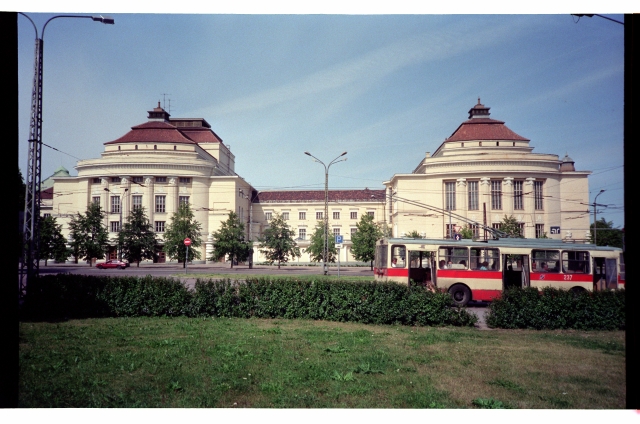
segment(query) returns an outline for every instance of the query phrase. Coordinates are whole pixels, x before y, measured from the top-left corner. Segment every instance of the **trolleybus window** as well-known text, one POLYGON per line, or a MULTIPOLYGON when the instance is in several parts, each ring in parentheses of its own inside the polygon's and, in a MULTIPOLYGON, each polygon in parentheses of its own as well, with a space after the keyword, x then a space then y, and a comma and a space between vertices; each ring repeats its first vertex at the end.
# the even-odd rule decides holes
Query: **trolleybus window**
POLYGON ((532 250, 532 272, 546 272, 555 273, 559 272, 560 258, 559 251, 555 250, 532 250))
POLYGON ((590 271, 590 258, 589 252, 581 251, 562 251, 562 265, 564 273, 573 273, 588 274, 590 271))
POLYGON ((474 270, 500 270, 500 253, 498 249, 480 248, 471 248, 470 255, 470 268, 474 270))
POLYGON ((468 253, 468 249, 465 247, 439 247, 439 269, 467 269, 469 260, 468 253))
POLYGON ((405 268, 406 251, 405 246, 398 246, 394 245, 392 248, 392 254, 391 259, 392 261, 391 266, 395 268, 405 268))
POLYGON ((388 264, 387 263, 387 251, 388 245, 384 244, 382 245, 378 245, 377 248, 375 259, 375 267, 379 269, 386 268, 387 268, 388 264))

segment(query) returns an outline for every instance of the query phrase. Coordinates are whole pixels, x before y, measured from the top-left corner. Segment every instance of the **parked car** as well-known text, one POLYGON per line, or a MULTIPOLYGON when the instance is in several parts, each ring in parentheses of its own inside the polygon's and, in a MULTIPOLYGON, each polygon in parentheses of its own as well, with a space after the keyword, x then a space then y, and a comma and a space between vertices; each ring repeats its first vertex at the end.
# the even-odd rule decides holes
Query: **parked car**
POLYGON ((131 265, 127 262, 116 260, 109 260, 105 262, 97 264, 96 266, 98 269, 115 268, 119 269, 123 269, 130 266, 131 265))

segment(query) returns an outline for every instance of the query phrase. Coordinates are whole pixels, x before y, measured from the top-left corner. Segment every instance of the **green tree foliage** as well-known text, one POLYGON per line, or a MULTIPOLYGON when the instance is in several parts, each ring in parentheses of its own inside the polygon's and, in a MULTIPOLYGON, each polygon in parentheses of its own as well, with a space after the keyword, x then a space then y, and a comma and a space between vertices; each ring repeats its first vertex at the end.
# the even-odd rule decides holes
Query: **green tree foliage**
POLYGON ((53 259, 59 262, 64 262, 70 253, 66 245, 67 241, 61 231, 62 225, 57 224, 56 218, 49 216, 40 219, 39 244, 39 260, 44 260, 46 267, 49 259, 53 259))
MULTIPOLYGON (((613 227, 613 221, 607 221, 603 218, 602 218, 596 222, 597 234, 596 241, 598 246, 609 246, 623 248, 623 230, 613 227)), ((590 224, 590 240, 592 244, 594 241, 594 224, 590 224)))
POLYGON ((252 243, 245 240, 245 226, 234 212, 230 212, 227 220, 221 223, 221 229, 212 234, 214 241, 214 248, 212 256, 209 260, 216 261, 228 254, 231 261, 231 268, 233 268, 234 260, 245 261, 252 252, 252 243))
POLYGON ((461 229, 460 234, 463 239, 472 239, 473 237, 473 231, 469 225, 465 225, 465 227, 461 229))
POLYGON ((188 262, 196 259, 200 259, 201 255, 198 249, 202 242, 200 234, 202 228, 200 223, 194 219, 194 215, 188 203, 180 204, 178 211, 174 213, 171 217, 164 234, 164 238, 165 244, 164 249, 168 257, 183 263, 183 268, 186 267, 185 256, 186 258, 186 247, 184 244, 184 238, 191 238, 191 244, 188 250, 188 262))
MULTIPOLYGON (((376 244, 377 240, 381 238, 383 233, 379 225, 374 222, 373 217, 367 214, 363 214, 356 226, 356 232, 352 236, 352 254, 356 260, 365 262, 369 261, 371 265, 371 270, 373 270, 373 262, 375 258, 376 244)), ((420 238, 420 235, 414 230, 408 237, 420 238)))
POLYGON ((521 231, 520 225, 514 216, 512 215, 508 217, 505 215, 503 219, 499 230, 507 234, 511 237, 519 238, 523 238, 524 236, 521 231))
MULTIPOLYGON (((310 244, 306 249, 312 262, 320 262, 323 260, 324 248, 324 222, 319 220, 310 239, 310 244)), ((337 250, 333 241, 333 235, 327 232, 328 241, 327 258, 327 263, 335 263, 337 256, 337 250)))
MULTIPOLYGON (((406 233, 405 237, 407 238, 411 238, 418 239, 422 238, 418 231, 416 230, 412 230, 411 232, 407 233, 406 233)), ((364 218, 364 214, 363 217, 361 218, 364 218)), ((361 221, 362 223, 362 220, 361 221)))
POLYGON ((277 212, 269 222, 269 227, 265 229, 263 237, 258 239, 261 244, 261 251, 266 257, 269 264, 277 263, 279 270, 281 263, 287 263, 290 258, 300 257, 300 251, 295 241, 295 232, 277 212))
POLYGON ((155 247, 157 243, 154 230, 145 213, 144 208, 140 207, 132 210, 121 230, 118 234, 117 243, 122 252, 122 257, 126 259, 130 262, 136 262, 139 268, 141 259, 154 259, 155 247))
POLYGON ((91 258, 101 259, 104 258, 104 254, 108 246, 108 232, 106 226, 103 224, 105 215, 98 204, 91 203, 88 207, 84 215, 78 212, 71 220, 69 224, 70 230, 70 243, 73 254, 76 258, 85 258, 91 266, 91 258))

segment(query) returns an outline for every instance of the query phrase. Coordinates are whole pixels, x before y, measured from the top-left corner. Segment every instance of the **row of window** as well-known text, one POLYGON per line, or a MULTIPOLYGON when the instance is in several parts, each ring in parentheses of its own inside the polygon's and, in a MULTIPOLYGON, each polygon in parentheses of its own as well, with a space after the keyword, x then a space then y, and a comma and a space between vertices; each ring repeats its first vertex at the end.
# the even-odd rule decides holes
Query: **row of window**
MULTIPOLYGON (((155 195, 155 213, 162 213, 166 212, 166 195, 155 195)), ((110 201, 110 213, 121 213, 121 196, 111 196, 110 201)), ((132 209, 142 208, 142 195, 132 195, 132 209)), ((179 196, 179 205, 188 204, 189 202, 189 196, 179 196)), ((100 196, 94 196, 92 200, 94 204, 100 204, 100 196)))
MULTIPOLYGON (((143 176, 133 176, 130 180, 134 183, 143 183, 143 176)), ((156 176, 153 180, 157 183, 167 183, 167 177, 162 177, 156 176)), ((186 184, 191 183, 191 177, 179 177, 179 183, 184 183, 186 184)), ((110 180, 113 183, 121 183, 121 177, 111 177, 110 180)), ((101 184, 101 178, 93 178, 93 184, 101 184)))
MULTIPOLYGON (((156 233, 161 233, 165 232, 165 225, 166 221, 155 221, 154 224, 154 228, 156 233)), ((120 226, 120 222, 118 221, 111 221, 110 224, 110 232, 119 232, 121 227, 120 226)))
MULTIPOLYGON (((452 224, 446 224, 445 233, 446 231, 445 238, 453 238, 453 234, 455 234, 455 228, 458 225, 452 224)), ((535 238, 543 238, 545 232, 544 228, 544 224, 535 224, 535 238)), ((476 239, 480 237, 480 227, 476 225, 470 224, 468 226, 472 232, 472 238, 476 239)), ((525 237, 525 223, 518 223, 520 231, 520 236, 525 237)), ((491 227, 497 230, 501 230, 502 223, 493 223, 491 227)))
MULTIPOLYGON (((491 209, 496 210, 502 210, 502 194, 502 180, 490 180, 491 192, 491 209)), ((479 181, 467 181, 468 210, 479 210, 479 181)), ((524 210, 524 205, 523 199, 524 197, 523 185, 524 181, 516 179, 513 183, 513 210, 524 210)), ((445 182, 445 210, 456 210, 456 182, 445 182)), ((534 181, 534 206, 535 210, 543 210, 543 181, 534 181)))
MULTIPOLYGON (((298 220, 306 220, 307 212, 298 212, 298 220)), ((358 218, 358 211, 350 211, 350 219, 357 220, 358 218)), ((324 217, 324 212, 315 212, 316 220, 322 220, 324 217)), ((333 211, 332 214, 334 220, 339 220, 341 213, 338 211, 333 211)), ((273 218, 272 212, 265 212, 265 220, 269 221, 273 218)), ((282 212, 281 215, 284 220, 289 220, 290 216, 289 212, 282 212)), ((366 213, 373 218, 375 218, 375 214, 372 210, 366 213)))
MULTIPOLYGON (((298 238, 301 240, 306 240, 307 234, 306 228, 299 228, 298 231, 298 238)), ((341 229, 339 228, 333 228, 333 238, 335 239, 336 236, 340 236, 341 234, 341 229)), ((351 238, 356 233, 357 229, 358 228, 351 228, 350 230, 351 238)))

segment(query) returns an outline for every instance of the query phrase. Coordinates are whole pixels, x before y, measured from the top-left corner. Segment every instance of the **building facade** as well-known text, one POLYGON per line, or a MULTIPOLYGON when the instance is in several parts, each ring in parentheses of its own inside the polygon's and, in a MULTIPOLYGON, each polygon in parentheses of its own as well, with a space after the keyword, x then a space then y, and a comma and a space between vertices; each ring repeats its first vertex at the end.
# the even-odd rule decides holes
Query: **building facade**
POLYGON ((530 140, 515 133, 501 121, 490 118, 489 108, 479 102, 469 110, 469 119, 461 124, 432 154, 428 152, 411 174, 397 174, 384 183, 390 200, 390 220, 394 237, 401 237, 413 231, 427 238, 449 238, 466 226, 474 232, 474 236, 482 238, 484 234, 475 223, 499 229, 504 217, 514 216, 525 238, 547 237, 572 242, 583 242, 589 239, 589 210, 588 171, 576 171, 573 160, 567 155, 561 160, 557 155, 533 153, 530 140), (434 206, 430 209, 418 206, 421 204, 434 206))
MULTIPOLYGON (((506 127, 504 122, 490 118, 489 108, 483 105, 479 102, 469 110, 469 117, 432 154, 428 152, 411 174, 394 174, 381 189, 345 190, 329 190, 329 236, 342 235, 344 240, 340 255, 341 263, 355 262, 351 252, 351 238, 362 215, 373 215, 376 222, 390 228, 392 236, 401 237, 414 232, 425 238, 450 238, 467 225, 479 239, 485 235, 477 223, 498 229, 505 216, 514 216, 526 238, 545 236, 570 242, 583 242, 589 239, 588 171, 576 171, 573 161, 567 155, 561 160, 557 155, 534 153, 529 140, 506 127)), ((244 222, 247 240, 257 241, 276 213, 284 217, 295 232, 302 256, 293 261, 302 264, 311 262, 306 250, 317 223, 324 219, 325 190, 293 191, 257 191, 235 172, 235 157, 204 118, 172 118, 159 105, 148 113, 148 121, 134 127, 119 139, 106 142, 100 158, 78 161, 76 177, 59 170, 47 180, 55 184, 43 191, 43 213, 54 215, 62 225, 64 236, 69 237, 69 220, 78 212, 84 212, 90 203, 98 203, 106 213, 105 223, 113 240, 133 208, 143 207, 159 239, 156 262, 168 261, 163 252, 163 233, 181 203, 188 202, 202 228, 201 263, 210 258, 213 248, 213 234, 233 211, 244 222)), ((253 263, 263 262, 264 258, 257 245, 254 249, 253 263)), ((117 255, 113 245, 109 252, 111 259, 117 255)))

